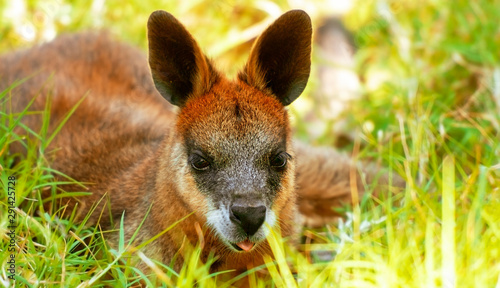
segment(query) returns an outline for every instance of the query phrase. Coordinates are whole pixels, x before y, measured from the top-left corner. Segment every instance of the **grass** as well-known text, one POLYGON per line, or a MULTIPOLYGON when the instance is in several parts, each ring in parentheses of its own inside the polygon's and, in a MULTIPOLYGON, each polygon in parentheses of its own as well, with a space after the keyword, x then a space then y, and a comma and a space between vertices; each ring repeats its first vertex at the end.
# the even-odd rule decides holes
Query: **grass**
MULTIPOLYGON (((346 208, 346 219, 317 231, 303 231, 305 242, 297 247, 282 239, 277 230, 269 237, 275 260, 268 259, 264 272, 248 272, 253 287, 500 287, 500 78, 499 31, 495 21, 500 17, 500 4, 494 1, 446 1, 371 1, 361 3, 346 16, 346 23, 353 30, 357 49, 357 71, 362 79, 363 93, 340 118, 347 122, 345 130, 356 131, 355 141, 343 149, 358 152, 356 158, 382 163, 408 181, 404 193, 366 197, 358 204, 346 208)), ((111 249, 104 240, 108 232, 74 221, 74 213, 60 206, 51 211, 43 211, 42 201, 58 202, 56 198, 40 199, 40 191, 60 192, 49 164, 40 154, 53 136, 43 131, 31 131, 26 156, 14 166, 14 156, 8 153, 8 147, 27 136, 15 134, 14 129, 26 113, 8 114, 5 110, 0 113, 0 178, 3 191, 0 195, 0 286, 10 286, 6 273, 8 256, 8 176, 16 175, 16 263, 19 269, 15 280, 19 287, 132 287, 142 281, 152 287, 231 287, 238 279, 222 281, 208 271, 209 263, 198 262, 199 249, 193 246, 182 270, 175 272, 166 264, 150 261, 122 238, 118 250, 111 249), (146 260, 154 275, 145 275, 133 265, 139 258, 146 260)), ((136 19, 129 14, 137 8, 140 22, 152 7, 139 9, 133 1, 118 10, 111 1, 102 24, 109 25, 120 10, 121 19, 136 19)), ((66 30, 89 27, 89 16, 75 8, 75 16, 66 30)), ((258 2, 249 1, 244 11, 246 21, 266 18, 261 14, 252 14, 258 2)), ((128 37, 144 37, 137 25, 132 25, 131 32, 126 34, 123 26, 113 26, 112 30, 128 37)), ((244 44, 245 40, 212 48, 222 54, 244 44)), ((213 36, 227 35, 230 27, 216 25, 217 29, 204 40, 208 43, 213 36)), ((315 142, 334 143, 335 135, 325 134, 315 142)), ((198 4, 186 4, 185 11, 201 14, 198 4)), ((0 103, 8 103, 8 89, 0 93, 0 103)), ((218 10, 209 8, 206 17, 218 10)), ((74 8, 85 5, 76 0, 74 8)), ((298 118, 297 125, 308 125, 298 118)), ((307 101, 313 102, 311 95, 305 95, 307 101)), ((130 38, 131 42, 146 43, 130 38)), ((242 30, 249 26, 237 26, 242 30)))

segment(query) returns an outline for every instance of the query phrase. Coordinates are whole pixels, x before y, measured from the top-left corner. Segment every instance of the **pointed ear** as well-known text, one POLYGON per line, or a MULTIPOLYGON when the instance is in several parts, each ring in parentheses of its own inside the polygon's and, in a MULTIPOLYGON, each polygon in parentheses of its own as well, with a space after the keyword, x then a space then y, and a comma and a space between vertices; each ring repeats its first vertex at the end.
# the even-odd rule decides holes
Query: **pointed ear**
POLYGON ((172 15, 164 11, 155 11, 151 15, 148 21, 149 63, 156 88, 163 97, 172 104, 179 106, 183 106, 189 97, 201 94, 209 90, 211 85, 217 76, 208 60, 202 52, 194 39, 181 23, 172 15))
POLYGON ((245 68, 239 75, 239 79, 259 89, 273 93, 281 102, 284 106, 293 102, 304 90, 309 77, 311 60, 311 42, 312 32, 311 21, 309 17, 304 11, 298 10, 293 10, 284 14, 268 27, 256 41, 252 49, 247 63, 245 68))

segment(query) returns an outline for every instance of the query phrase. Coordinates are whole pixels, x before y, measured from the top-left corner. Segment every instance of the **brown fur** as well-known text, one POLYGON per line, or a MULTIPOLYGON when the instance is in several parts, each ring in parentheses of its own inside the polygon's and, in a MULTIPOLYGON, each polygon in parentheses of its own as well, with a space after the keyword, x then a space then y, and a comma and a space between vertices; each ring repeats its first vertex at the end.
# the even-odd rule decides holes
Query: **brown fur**
MULTIPOLYGON (((295 163, 291 161, 281 180, 281 185, 273 204, 273 210, 277 215, 283 237, 294 235, 298 227, 294 222, 297 215, 296 198, 303 199, 299 209, 312 220, 320 208, 328 219, 332 216, 330 206, 311 204, 318 199, 324 199, 320 192, 329 191, 330 205, 336 205, 339 199, 348 199, 347 195, 349 179, 344 172, 353 164, 347 159, 336 162, 326 160, 329 156, 338 157, 331 149, 326 155, 310 154, 309 148, 301 145, 294 155, 287 113, 283 106, 291 103, 303 90, 309 74, 311 33, 307 15, 302 12, 292 12, 264 34, 286 34, 287 27, 293 27, 293 35, 284 35, 284 42, 296 39, 303 42, 298 49, 284 47, 278 52, 273 52, 269 43, 270 39, 263 36, 257 40, 247 65, 237 81, 230 81, 217 72, 189 34, 174 17, 164 12, 154 12, 149 23, 150 56, 149 61, 153 76, 148 68, 146 58, 136 49, 114 41, 104 33, 88 33, 61 36, 52 42, 24 51, 17 52, 0 57, 0 89, 4 89, 16 80, 28 77, 25 83, 12 90, 11 107, 2 107, 5 111, 16 113, 25 108, 32 97, 37 97, 30 111, 42 111, 50 98, 50 130, 54 129, 74 105, 85 96, 78 108, 44 152, 53 169, 84 183, 91 196, 66 200, 70 207, 78 206, 80 215, 85 215, 105 194, 109 199, 111 210, 105 209, 103 202, 91 216, 90 223, 95 224, 102 209, 104 216, 99 224, 111 229, 110 217, 116 222, 125 210, 125 224, 127 237, 132 236, 151 205, 151 212, 140 231, 137 243, 150 239, 184 216, 195 213, 146 248, 146 254, 169 264, 186 238, 193 244, 199 240, 198 227, 203 227, 204 258, 212 251, 218 258, 213 270, 226 269, 245 270, 249 267, 262 263, 262 254, 270 252, 267 242, 263 242, 250 252, 236 253, 229 250, 211 230, 206 228, 207 197, 199 190, 195 181, 186 171, 184 142, 189 137, 223 159, 226 147, 212 144, 232 136, 246 139, 252 135, 266 135, 286 140, 287 151, 298 160, 297 182, 299 189, 295 191, 295 163), (261 59, 278 59, 273 53, 284 53, 287 57, 276 60, 279 66, 263 65, 261 59), (239 113, 247 113, 249 122, 236 126, 229 120, 238 117, 239 113), (178 53, 174 45, 182 42, 188 48, 178 53), (165 99, 181 108, 177 116, 175 110, 165 99), (242 110, 234 114, 234 104, 242 110), (282 73, 272 69, 283 69, 282 73)), ((40 131, 42 115, 25 116, 21 122, 35 131, 40 131)), ((60 187, 67 191, 82 191, 81 186, 68 185, 60 187)), ((11 147, 11 152, 23 151, 21 146, 11 147)), ((17 127, 17 134, 30 134, 17 127)), ((181 260, 174 265, 179 269, 181 260)))
POLYGON ((297 141, 294 146, 297 157, 296 191, 298 196, 298 206, 302 222, 306 227, 320 227, 333 222, 344 215, 333 209, 353 204, 353 193, 357 193, 359 202, 365 193, 366 184, 377 183, 372 192, 373 196, 385 192, 397 193, 405 184, 402 178, 397 175, 390 175, 385 171, 371 163, 357 163, 348 156, 326 147, 312 147, 297 141), (351 185, 351 177, 354 177, 355 185, 351 185))

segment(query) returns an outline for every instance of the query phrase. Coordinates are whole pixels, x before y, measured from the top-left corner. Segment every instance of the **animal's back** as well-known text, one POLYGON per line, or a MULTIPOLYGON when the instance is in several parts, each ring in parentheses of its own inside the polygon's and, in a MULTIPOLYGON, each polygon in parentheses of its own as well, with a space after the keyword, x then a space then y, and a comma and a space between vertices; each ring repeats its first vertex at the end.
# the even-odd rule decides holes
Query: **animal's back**
MULTIPOLYGON (((124 174, 145 159, 151 156, 157 145, 168 132, 174 117, 173 108, 155 90, 145 55, 140 51, 127 45, 113 40, 106 33, 83 33, 72 35, 64 35, 49 43, 34 48, 0 56, 0 92, 6 89, 17 79, 26 79, 11 91, 11 100, 3 103, 8 107, 1 107, 4 111, 18 113, 27 107, 32 99, 37 98, 30 107, 29 111, 44 111, 48 99, 50 99, 50 133, 57 127, 70 111, 84 97, 82 101, 53 141, 45 151, 53 168, 73 178, 92 186, 103 188, 99 193, 94 193, 95 197, 101 197, 112 181, 119 181, 124 174)), ((36 132, 40 131, 46 113, 37 113, 22 117, 22 122, 36 132)), ((18 144, 10 150, 23 153, 22 146, 18 144)), ((69 191, 80 191, 82 187, 65 187, 69 191)), ((28 134, 19 127, 14 132, 20 134, 28 134)))

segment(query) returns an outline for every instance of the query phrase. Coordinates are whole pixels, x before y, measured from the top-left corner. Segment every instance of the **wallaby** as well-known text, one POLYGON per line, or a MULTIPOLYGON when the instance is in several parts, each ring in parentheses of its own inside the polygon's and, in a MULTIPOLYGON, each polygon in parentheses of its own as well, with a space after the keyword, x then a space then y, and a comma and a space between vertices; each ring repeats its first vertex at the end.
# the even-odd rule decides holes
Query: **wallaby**
MULTIPOLYGON (((308 80, 311 62, 311 22, 305 11, 293 10, 284 14, 265 30, 255 42, 246 65, 234 81, 220 74, 182 24, 169 13, 162 11, 153 12, 148 21, 149 71, 146 59, 140 51, 112 40, 105 33, 85 33, 61 36, 49 43, 0 57, 0 89, 5 89, 17 79, 26 79, 24 83, 13 89, 11 103, 4 103, 3 111, 20 112, 37 96, 29 110, 42 111, 50 98, 50 129, 54 129, 75 105, 80 104, 44 152, 52 168, 83 183, 93 195, 62 200, 85 216, 91 207, 102 200, 90 218, 89 223, 94 225, 102 212, 101 225, 108 229, 124 215, 126 237, 130 238, 145 217, 136 243, 150 239, 186 215, 193 214, 144 248, 146 255, 168 264, 179 250, 185 238, 194 244, 202 237, 204 241, 203 256, 207 258, 210 252, 217 257, 212 270, 234 269, 240 271, 262 263, 262 254, 270 254, 269 244, 265 240, 270 227, 279 229, 284 237, 294 235, 299 227, 297 198, 304 202, 303 212, 307 218, 336 216, 329 206, 340 198, 350 202, 349 170, 354 166, 351 161, 332 150, 319 157, 302 144, 294 144, 286 108, 303 92, 308 80), (333 192, 323 195, 315 202, 319 191, 333 192)), ((39 131, 43 116, 37 113, 24 116, 21 122, 34 131, 39 131)), ((66 185, 60 187, 67 191, 82 191, 82 186, 66 185)), ((22 146, 12 146, 11 153, 22 152, 22 146)), ((30 134, 19 126, 15 133, 30 134)), ((182 263, 182 258, 173 265, 178 269, 182 263)))

